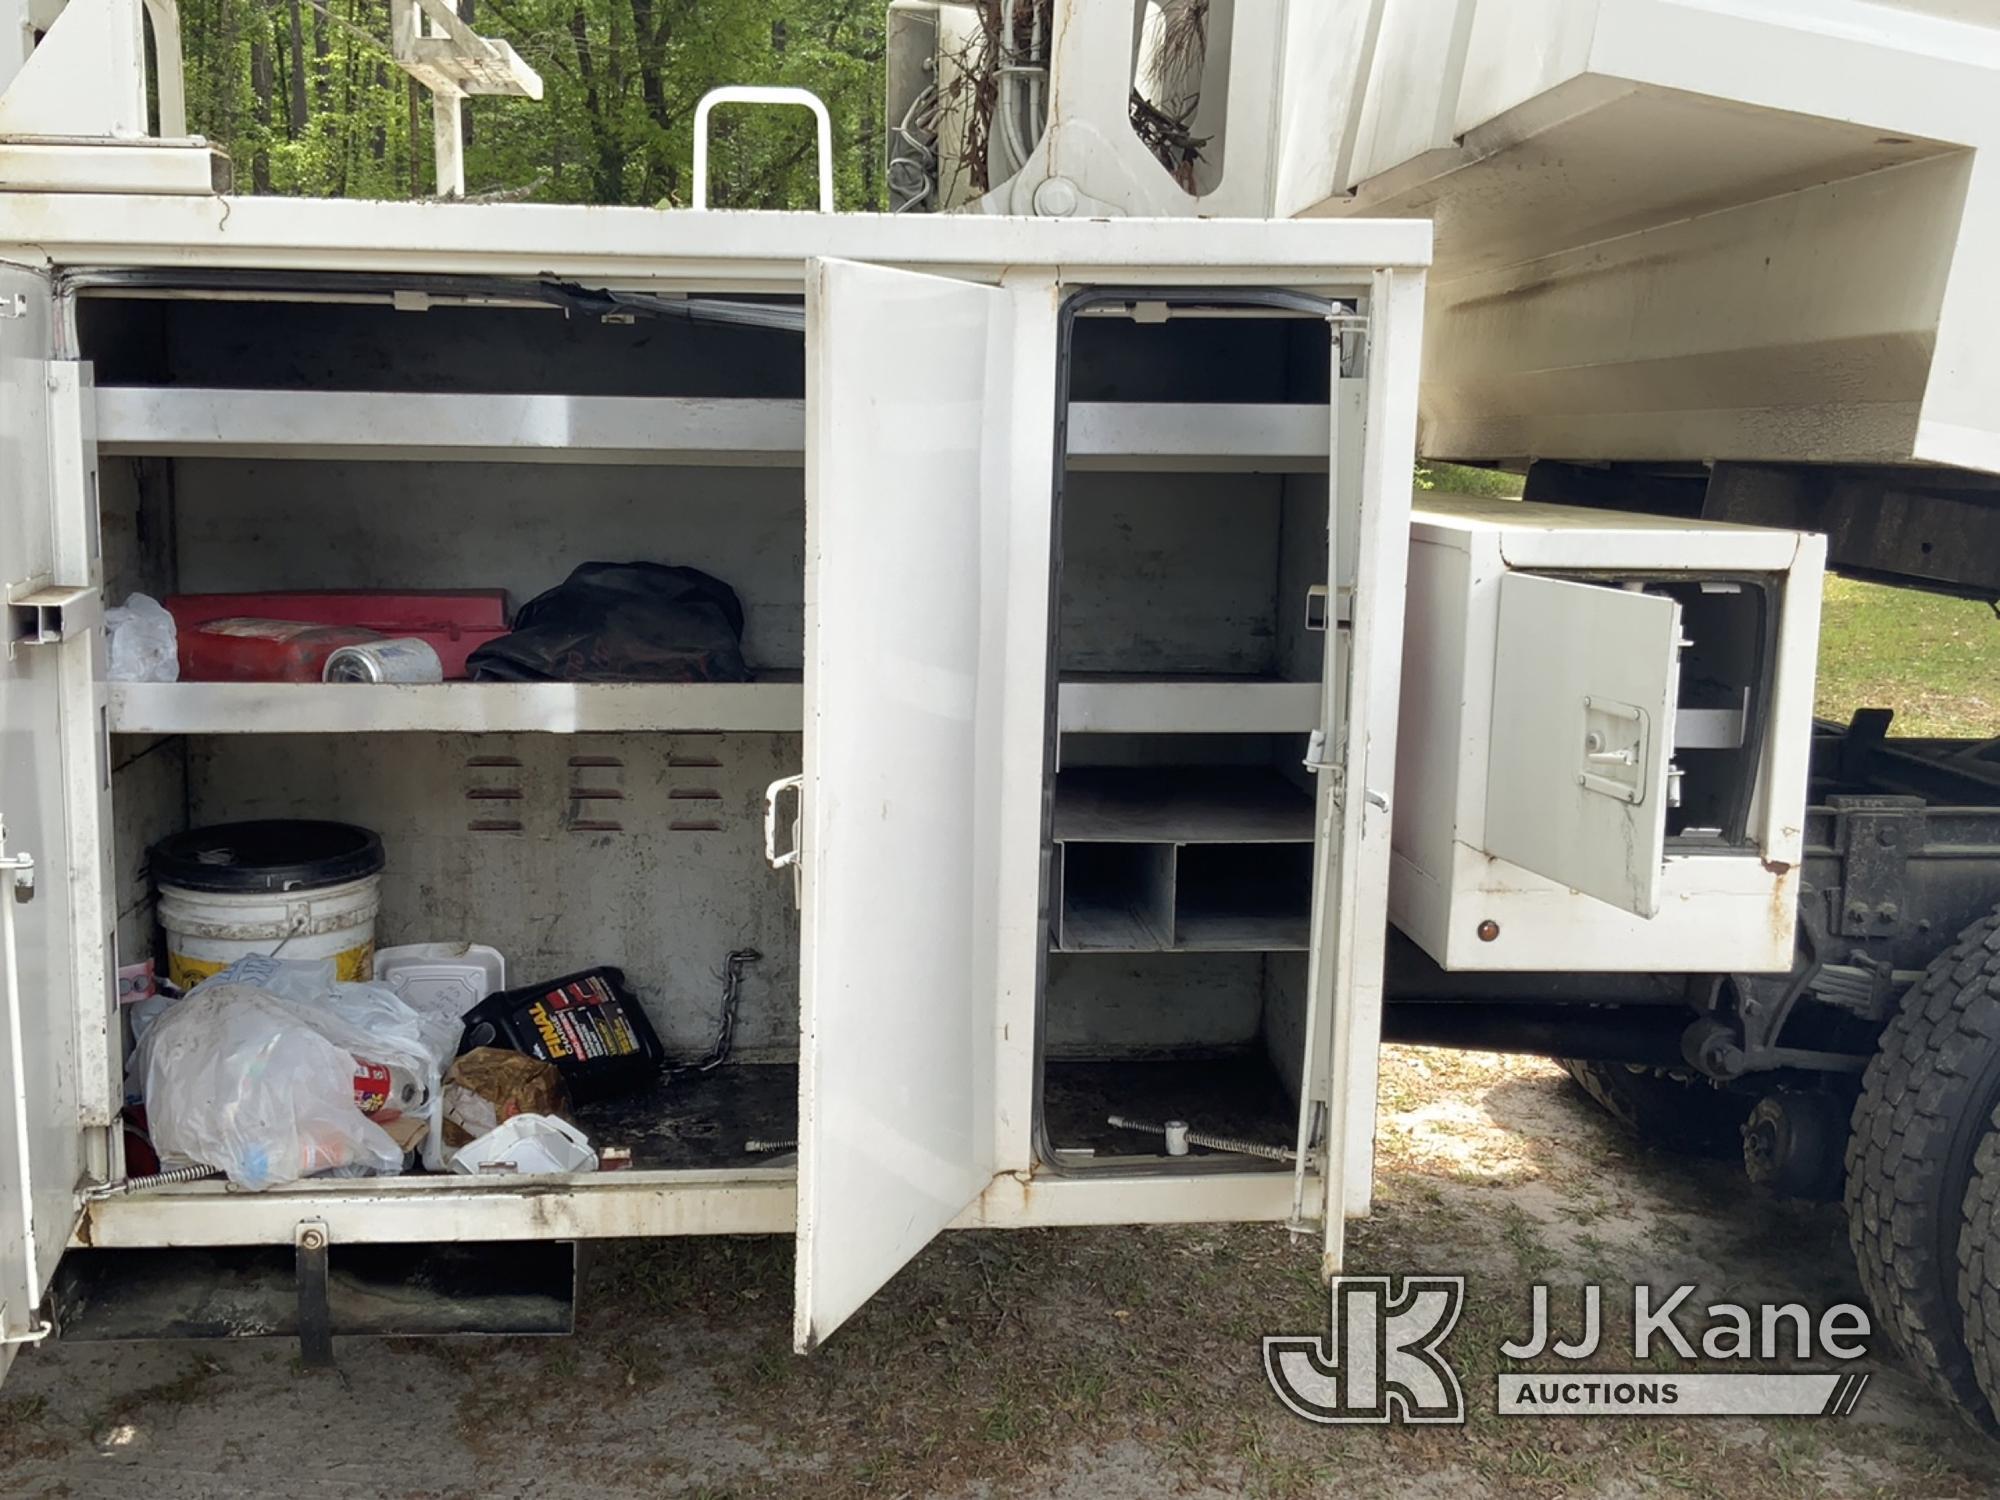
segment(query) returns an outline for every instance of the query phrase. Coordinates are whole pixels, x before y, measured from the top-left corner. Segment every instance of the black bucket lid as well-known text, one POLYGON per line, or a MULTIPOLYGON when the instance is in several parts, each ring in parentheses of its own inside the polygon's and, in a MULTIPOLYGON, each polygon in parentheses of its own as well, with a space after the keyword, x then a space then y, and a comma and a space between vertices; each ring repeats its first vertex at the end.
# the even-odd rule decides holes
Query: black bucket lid
POLYGON ((211 893, 248 894, 334 885, 380 872, 386 863, 381 839, 374 832, 358 826, 328 821, 298 820, 263 820, 214 825, 171 836, 152 846, 149 869, 155 882, 211 893))

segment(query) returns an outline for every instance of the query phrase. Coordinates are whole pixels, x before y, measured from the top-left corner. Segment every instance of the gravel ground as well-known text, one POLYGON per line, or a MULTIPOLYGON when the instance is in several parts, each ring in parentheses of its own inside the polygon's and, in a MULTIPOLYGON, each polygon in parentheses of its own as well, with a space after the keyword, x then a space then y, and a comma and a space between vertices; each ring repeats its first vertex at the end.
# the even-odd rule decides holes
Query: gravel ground
POLYGON ((26 1354, 0 1396, 0 1496, 729 1496, 1078 1496, 1367 1494, 1373 1496, 1985 1496, 2000 1490, 2000 1450, 1934 1409, 1884 1348, 1863 1361, 1873 1380, 1849 1419, 1504 1419, 1492 1414, 1499 1341, 1524 1329, 1528 1282, 1698 1284, 1726 1300, 1796 1299, 1817 1306, 1857 1297, 1837 1210, 1756 1200, 1733 1169, 1648 1154, 1595 1112, 1548 1063, 1390 1048, 1385 1067, 1377 1213, 1353 1233, 1353 1270, 1466 1274, 1467 1312, 1446 1346, 1466 1379, 1471 1419, 1461 1428, 1317 1428, 1286 1414, 1261 1375, 1259 1335, 1315 1331, 1327 1317, 1310 1249, 1268 1225, 947 1235, 811 1360, 789 1354, 789 1242, 746 1239, 593 1246, 576 1338, 343 1342, 338 1372, 305 1372, 280 1343, 55 1346, 26 1354))

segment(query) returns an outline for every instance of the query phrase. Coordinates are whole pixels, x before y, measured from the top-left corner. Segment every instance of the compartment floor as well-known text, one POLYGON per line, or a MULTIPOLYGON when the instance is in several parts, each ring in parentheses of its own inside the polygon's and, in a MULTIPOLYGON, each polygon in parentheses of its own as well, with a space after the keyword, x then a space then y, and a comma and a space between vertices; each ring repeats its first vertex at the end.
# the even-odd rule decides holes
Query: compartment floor
POLYGON ((671 1079, 650 1090, 577 1107, 575 1118, 596 1149, 625 1146, 632 1150, 634 1170, 709 1169, 790 1163, 792 1150, 750 1153, 745 1144, 752 1139, 791 1141, 797 1134, 797 1068, 788 1064, 726 1064, 707 1073, 671 1079))
MULTIPOLYGON (((1289 1147, 1295 1143, 1297 1112, 1279 1075, 1260 1051, 1204 1059, 1103 1062, 1050 1060, 1044 1072, 1043 1107, 1050 1141, 1059 1149, 1093 1149, 1099 1157, 1165 1156, 1162 1137, 1109 1126, 1106 1118, 1113 1113, 1158 1124, 1177 1118, 1204 1132, 1289 1147)), ((1247 1166, 1267 1163, 1248 1156, 1235 1158, 1247 1166)), ((1193 1146, 1190 1155, 1219 1155, 1193 1146)))

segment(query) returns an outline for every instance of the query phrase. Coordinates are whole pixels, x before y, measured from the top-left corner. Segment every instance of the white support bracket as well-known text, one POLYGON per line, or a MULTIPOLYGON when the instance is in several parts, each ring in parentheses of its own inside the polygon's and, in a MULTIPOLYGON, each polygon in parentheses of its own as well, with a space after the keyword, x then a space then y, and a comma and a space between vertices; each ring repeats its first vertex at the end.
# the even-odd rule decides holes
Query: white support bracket
POLYGON ((461 114, 463 98, 473 95, 543 98, 542 78, 504 40, 477 35, 446 0, 391 0, 391 54, 399 67, 432 93, 436 193, 443 197, 464 197, 465 187, 461 114))

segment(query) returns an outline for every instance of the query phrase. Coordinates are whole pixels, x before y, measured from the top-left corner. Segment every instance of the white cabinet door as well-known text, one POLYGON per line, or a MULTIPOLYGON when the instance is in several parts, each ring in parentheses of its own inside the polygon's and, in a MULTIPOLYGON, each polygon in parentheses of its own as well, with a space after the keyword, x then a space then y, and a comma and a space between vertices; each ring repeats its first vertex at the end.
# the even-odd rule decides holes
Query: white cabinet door
POLYGON ((1344 376, 1335 344, 1330 429, 1329 579, 1335 601, 1323 667, 1322 724, 1308 759, 1317 773, 1316 836, 1304 1064, 1294 1192, 1294 1222, 1320 1225, 1323 1273, 1330 1277, 1343 1270, 1345 1223, 1370 1209, 1386 935, 1386 897, 1410 516, 1409 454, 1414 448, 1423 279, 1384 272, 1377 276, 1369 302, 1363 375, 1344 376))
MULTIPOLYGON (((89 606, 72 598, 69 641, 36 639, 38 621, 52 634, 57 617, 37 607, 65 597, 66 571, 89 563, 66 556, 61 524, 75 509, 58 503, 58 469, 74 481, 76 453, 56 463, 50 445, 63 424, 52 420, 52 297, 44 278, 21 268, 0 265, 0 568, 7 596, 4 649, 0 649, 0 1375, 38 1331, 37 1309, 75 1222, 83 1149, 76 945, 77 891, 70 859, 72 778, 88 789, 99 778, 98 739, 89 720, 89 606)), ((98 890, 94 868, 84 885, 98 890)))
POLYGON ((802 926, 800 1107, 795 1342, 803 1353, 827 1337, 984 1190, 996 1171, 993 1088, 996 1022, 993 915, 999 623, 1015 422, 1039 422, 1053 434, 1053 411, 1011 411, 1014 294, 933 276, 818 259, 808 279, 806 638, 804 765, 800 835, 802 926))
POLYGON ((1664 595, 1511 572, 1501 579, 1494 671, 1485 837, 1487 852, 1647 919, 1659 908, 1679 662, 1680 606, 1664 595))

